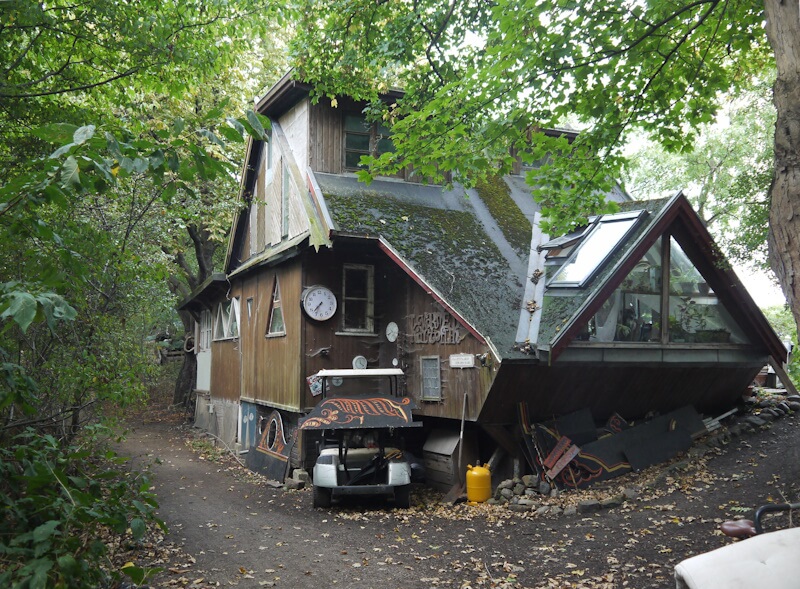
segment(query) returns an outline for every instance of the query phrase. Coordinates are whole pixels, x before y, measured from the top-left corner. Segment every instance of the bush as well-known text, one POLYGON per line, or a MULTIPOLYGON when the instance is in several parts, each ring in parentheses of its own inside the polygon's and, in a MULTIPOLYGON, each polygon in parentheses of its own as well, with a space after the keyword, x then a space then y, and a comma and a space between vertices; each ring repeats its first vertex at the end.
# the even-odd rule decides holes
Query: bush
MULTIPOLYGON (((150 522, 163 526, 153 513, 157 506, 146 477, 125 472, 120 466, 125 461, 107 447, 107 430, 99 426, 86 427, 74 444, 63 446, 53 436, 28 430, 15 437, 9 447, 0 448, 0 504, 4 505, 0 525, 0 587, 17 589, 60 588, 94 588, 108 584, 121 576, 110 565, 106 541, 113 535, 130 535, 133 541, 141 540, 150 522)), ((130 573, 141 576, 142 570, 133 566, 130 573)))

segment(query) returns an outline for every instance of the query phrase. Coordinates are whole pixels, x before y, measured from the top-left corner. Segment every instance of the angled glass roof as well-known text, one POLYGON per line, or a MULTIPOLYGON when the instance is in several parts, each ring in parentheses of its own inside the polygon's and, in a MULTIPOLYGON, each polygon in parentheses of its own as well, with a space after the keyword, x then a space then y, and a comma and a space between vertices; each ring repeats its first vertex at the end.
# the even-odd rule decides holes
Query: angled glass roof
POLYGON ((550 281, 548 287, 568 287, 578 288, 583 287, 605 263, 614 252, 623 242, 646 212, 642 210, 601 216, 596 221, 582 242, 550 281))

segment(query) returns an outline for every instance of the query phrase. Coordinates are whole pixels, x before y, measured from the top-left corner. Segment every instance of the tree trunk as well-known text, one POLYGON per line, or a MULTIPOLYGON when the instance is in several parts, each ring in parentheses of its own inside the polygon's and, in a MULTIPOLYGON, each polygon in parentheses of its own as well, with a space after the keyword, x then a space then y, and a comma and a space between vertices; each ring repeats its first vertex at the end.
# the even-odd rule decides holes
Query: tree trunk
POLYGON ((777 70, 777 76, 773 89, 773 99, 777 114, 775 133, 775 160, 773 181, 770 188, 769 245, 770 264, 778 279, 798 327, 800 328, 800 248, 800 7, 797 0, 765 0, 766 22, 766 32, 775 55, 777 70))
MULTIPOLYGON (((173 395, 173 405, 181 405, 188 408, 191 399, 191 394, 195 386, 197 370, 197 361, 194 351, 186 352, 184 347, 183 363, 177 378, 173 395)), ((190 313, 186 311, 179 311, 179 315, 183 324, 185 334, 189 335, 193 334, 194 323, 190 313)))

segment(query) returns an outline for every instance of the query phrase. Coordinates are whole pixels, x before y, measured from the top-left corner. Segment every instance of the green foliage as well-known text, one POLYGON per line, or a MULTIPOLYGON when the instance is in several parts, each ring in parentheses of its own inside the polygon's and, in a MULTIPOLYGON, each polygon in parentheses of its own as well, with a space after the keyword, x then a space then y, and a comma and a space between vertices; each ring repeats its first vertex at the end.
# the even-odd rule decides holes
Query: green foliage
POLYGON ((0 500, 4 507, 0 523, 0 586, 12 588, 38 588, 51 587, 94 588, 120 575, 110 567, 108 548, 104 542, 111 532, 129 536, 133 542, 141 540, 150 522, 162 525, 153 512, 157 506, 146 478, 133 476, 120 469, 124 461, 105 447, 106 432, 99 427, 85 429, 77 444, 62 446, 53 436, 40 434, 30 429, 15 437, 13 446, 0 448, 0 500))
POLYGON ((800 384, 800 362, 797 355, 798 343, 798 334, 796 325, 791 311, 787 305, 764 308, 762 311, 772 326, 776 333, 783 341, 788 342, 795 348, 787 368, 787 372, 795 385, 800 384))
POLYGON ((626 187, 635 198, 650 198, 670 195, 682 189, 724 250, 728 258, 743 264, 765 266, 767 258, 767 233, 769 222, 769 202, 768 193, 772 178, 775 111, 770 98, 772 79, 757 78, 752 87, 724 101, 719 122, 699 126, 695 148, 692 152, 670 153, 652 142, 638 142, 638 148, 632 153, 626 173, 626 187))
POLYGON ((552 3, 529 0, 460 3, 457 10, 449 1, 429 0, 414 3, 332 2, 307 1, 300 7, 305 13, 292 46, 300 75, 315 84, 320 97, 347 94, 374 101, 368 113, 391 127, 396 151, 371 161, 366 177, 379 173, 390 174, 409 165, 440 182, 448 177, 469 186, 493 173, 506 174, 514 164, 510 153, 518 154, 524 165, 545 164, 527 175, 548 219, 545 228, 555 233, 568 230, 590 214, 609 210, 602 196, 614 187, 626 160, 622 148, 628 133, 638 127, 673 153, 691 149, 699 125, 710 122, 717 112, 719 91, 734 90, 769 63, 769 48, 762 30, 763 6, 754 3, 678 2, 627 3, 616 0, 552 3), (541 132, 567 120, 578 120, 587 128, 570 144, 566 136, 541 132), (375 98, 392 83, 399 83, 407 92, 396 104, 382 104, 375 98))

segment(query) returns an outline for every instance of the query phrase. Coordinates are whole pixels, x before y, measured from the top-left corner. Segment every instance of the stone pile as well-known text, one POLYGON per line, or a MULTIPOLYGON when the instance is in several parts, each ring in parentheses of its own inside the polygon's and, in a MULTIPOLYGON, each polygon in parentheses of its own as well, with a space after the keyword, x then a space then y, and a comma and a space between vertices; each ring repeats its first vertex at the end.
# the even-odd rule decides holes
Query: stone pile
MULTIPOLYGON (((635 499, 639 494, 639 489, 627 488, 617 494, 600 499, 585 499, 576 504, 563 507, 555 504, 564 492, 539 479, 537 475, 526 475, 519 478, 508 479, 499 483, 492 498, 487 503, 494 505, 504 505, 511 511, 549 516, 568 515, 579 513, 590 513, 619 506, 629 500, 635 499)), ((747 408, 743 415, 729 420, 727 428, 718 429, 693 446, 688 453, 689 458, 697 458, 717 447, 727 444, 733 438, 752 433, 781 417, 800 412, 800 395, 792 395, 785 397, 779 395, 770 397, 754 397, 743 399, 747 408)), ((681 463, 677 462, 673 467, 678 468, 681 463)), ((670 471, 669 466, 664 474, 670 471)))

